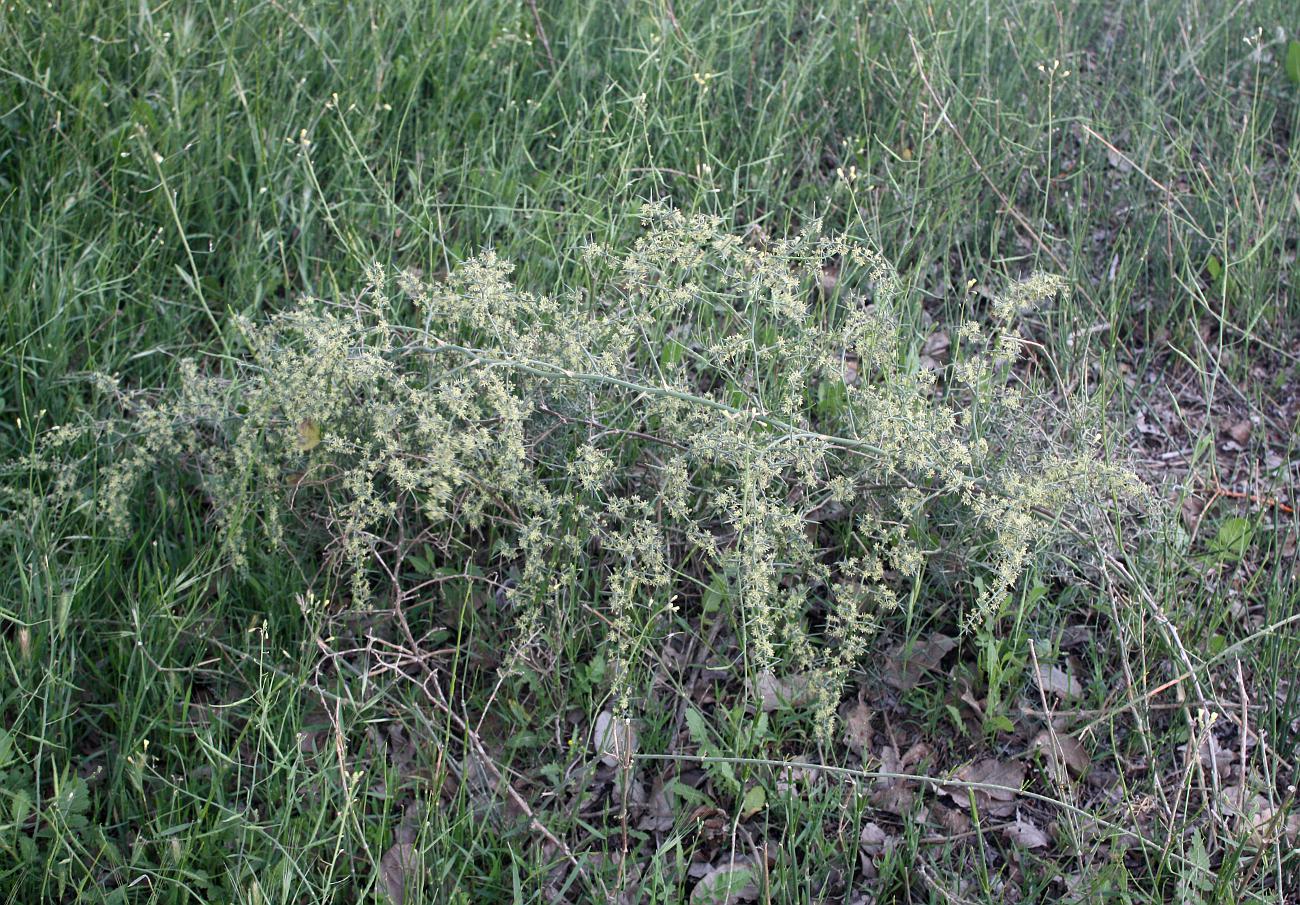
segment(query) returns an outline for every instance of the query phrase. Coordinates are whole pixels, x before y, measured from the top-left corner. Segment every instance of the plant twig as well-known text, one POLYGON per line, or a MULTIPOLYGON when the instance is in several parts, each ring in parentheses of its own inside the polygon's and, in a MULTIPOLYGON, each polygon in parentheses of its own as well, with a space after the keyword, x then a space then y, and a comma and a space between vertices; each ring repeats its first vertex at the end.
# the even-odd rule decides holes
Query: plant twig
POLYGON ((1287 515, 1294 515, 1296 511, 1293 507, 1280 501, 1275 497, 1271 497, 1228 489, 1222 486, 1216 481, 1210 489, 1213 494, 1203 509, 1208 510, 1218 497, 1223 497, 1240 500, 1245 500, 1262 507, 1272 507, 1287 515))
POLYGON ((1183 224, 1207 241, 1212 240, 1201 229, 1194 218, 1181 201, 1176 199, 1170 188, 1158 180, 1149 173, 1135 160, 1093 129, 1086 123, 1079 123, 1080 127, 1085 134, 1102 144, 1113 154, 1131 167, 1155 187, 1163 192, 1171 206, 1175 201, 1184 215, 1182 219, 1183 224))
MULTIPOLYGON (((1139 832, 1100 817, 1066 801, 1018 787, 1002 784, 901 772, 877 770, 863 770, 826 764, 799 762, 797 767, 851 779, 891 779, 919 783, 940 792, 944 787, 978 791, 1012 792, 1024 798, 1050 804, 1089 820, 1096 826, 1131 838, 1140 846, 1149 850, 1162 851, 1160 844, 1145 837, 1139 832)), ((696 755, 677 753, 663 754, 637 753, 632 756, 637 760, 650 761, 689 762, 703 765, 725 763, 735 765, 766 766, 780 769, 790 767, 792 762, 770 758, 696 755)), ((1213 870, 1172 852, 1166 852, 1168 857, 1203 875, 1213 877, 1213 870)))
POLYGON ((428 700, 463 732, 483 768, 505 792, 512 802, 529 821, 530 828, 557 849, 587 883, 592 884, 592 879, 567 844, 548 829, 541 821, 525 799, 517 792, 491 758, 478 735, 465 719, 455 712, 443 695, 435 672, 431 671, 427 679, 420 681, 404 671, 401 667, 389 664, 388 668, 405 678, 422 691, 428 700), (437 691, 436 696, 429 688, 430 682, 437 691))
MULTIPOLYGON (((938 118, 952 133, 977 172, 1002 203, 1003 207, 1021 226, 1035 243, 1052 261, 1063 272, 1067 269, 1065 263, 1047 244, 1040 234, 1006 194, 1000 189, 988 174, 956 125, 947 114, 946 105, 937 92, 926 74, 917 43, 914 36, 909 33, 909 40, 915 59, 919 76, 938 109, 938 118)), ((1094 301, 1084 286, 1080 285, 1080 289, 1090 301, 1094 301)))
POLYGON ((542 45, 549 64, 549 68, 553 70, 556 69, 556 62, 551 49, 540 15, 537 5, 536 0, 526 0, 530 9, 538 37, 542 45))

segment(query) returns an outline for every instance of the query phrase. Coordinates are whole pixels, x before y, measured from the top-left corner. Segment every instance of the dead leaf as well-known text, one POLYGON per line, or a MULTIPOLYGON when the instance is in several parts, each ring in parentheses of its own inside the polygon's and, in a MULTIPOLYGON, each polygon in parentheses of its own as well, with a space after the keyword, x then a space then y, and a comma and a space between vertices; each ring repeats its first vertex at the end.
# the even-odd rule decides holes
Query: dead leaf
POLYGON ((838 283, 840 272, 840 263, 837 259, 825 263, 822 267, 818 277, 818 289, 822 295, 829 296, 833 293, 838 283))
POLYGON ((872 721, 875 712, 860 702, 842 713, 842 718, 844 729, 844 740, 846 744, 852 751, 861 756, 870 749, 873 736, 872 721))
POLYGON ((931 812, 936 824, 953 836, 959 836, 971 830, 972 824, 969 816, 964 812, 957 809, 948 807, 936 801, 931 807, 931 812))
POLYGON ((1183 499, 1181 506, 1181 514, 1185 527, 1190 531, 1195 531, 1206 506, 1206 501, 1191 495, 1189 495, 1183 499))
POLYGON ((1133 165, 1124 155, 1113 149, 1107 149, 1107 159, 1110 166, 1122 173, 1127 174, 1133 170, 1133 165))
POLYGON ((781 767, 775 777, 775 790, 782 795, 796 797, 802 794, 799 785, 810 786, 818 779, 818 772, 813 768, 804 765, 810 763, 806 756, 799 756, 781 767))
POLYGON ((1093 643, 1093 632, 1087 625, 1077 624, 1067 626, 1062 630, 1059 641, 1060 647, 1064 649, 1087 647, 1093 643))
POLYGON ((753 695, 759 700, 762 711, 771 712, 780 709, 798 707, 811 702, 816 696, 816 689, 811 676, 801 675, 778 677, 769 671, 765 671, 756 677, 752 684, 753 695))
POLYGON ((637 824, 638 829, 649 832, 662 832, 670 830, 675 824, 674 810, 671 802, 662 776, 658 776, 653 781, 646 806, 642 815, 637 824))
POLYGON ((864 876, 870 879, 876 878, 879 874, 876 861, 882 854, 896 846, 897 839, 888 835, 885 830, 876 823, 872 822, 866 824, 860 832, 858 858, 864 876))
POLYGON ((1229 426, 1225 432, 1238 444, 1243 446, 1248 442, 1252 432, 1253 426, 1252 422, 1248 419, 1242 419, 1229 426))
POLYGON ((460 774, 462 786, 467 793, 472 806, 475 817, 480 820, 489 820, 496 824, 506 819, 507 811, 502 802, 502 797, 496 793, 500 775, 495 774, 491 765, 471 746, 467 746, 462 761, 460 774))
POLYGON ((1140 410, 1135 417, 1135 428, 1142 434, 1149 436, 1158 435, 1162 433, 1162 428, 1156 425, 1152 425, 1145 410, 1140 410))
POLYGON ((922 348, 919 363, 923 369, 932 370, 938 370, 945 364, 949 356, 951 344, 949 335, 943 331, 936 331, 927 338, 922 348))
POLYGON ((1049 837, 1026 817, 1018 816, 1016 821, 1003 828, 1003 834, 1014 843, 1029 849, 1042 848, 1048 846, 1050 842, 1049 837))
POLYGON ((962 690, 959 696, 959 700, 968 705, 978 716, 981 721, 985 719, 986 705, 986 701, 982 701, 977 698, 967 679, 963 678, 961 683, 962 685, 962 690))
POLYGON ((834 500, 830 500, 811 512, 806 517, 809 523, 814 526, 826 523, 834 523, 842 520, 849 512, 848 507, 834 500))
POLYGON ((892 648, 887 655, 883 675, 886 682, 899 690, 907 690, 918 684, 925 672, 936 670, 944 656, 958 645, 956 639, 939 633, 933 633, 923 640, 919 641, 908 649, 906 641, 892 648))
POLYGON ((1014 802, 1025 779, 1024 767, 1018 762, 986 758, 964 767, 955 774, 954 778, 964 783, 979 784, 975 786, 962 786, 946 788, 945 792, 962 808, 970 807, 972 792, 976 806, 981 812, 996 816, 1008 816, 1015 811, 1014 802))
POLYGON ((1237 819, 1237 827, 1246 837, 1248 844, 1258 847, 1270 844, 1279 836, 1285 837, 1288 843, 1294 845, 1300 835, 1300 813, 1291 813, 1284 819, 1278 818, 1276 809, 1264 795, 1251 793, 1240 783, 1223 789, 1222 797, 1228 809, 1237 819))
POLYGON ((877 824, 872 821, 865 825, 860 833, 859 842, 862 848, 870 854, 874 855, 882 853, 889 838, 887 833, 877 824))
POLYGON ((1081 742, 1071 736, 1043 729, 1031 742, 1031 747, 1043 754, 1049 775, 1057 784, 1064 783, 1070 775, 1080 775, 1087 770, 1090 760, 1081 742))
POLYGON ((844 369, 843 374, 844 384, 851 386, 857 386, 860 381, 860 360, 858 357, 845 354, 843 364, 844 369))
POLYGON ((609 711, 602 711, 597 717, 595 724, 595 744, 602 761, 611 767, 630 762, 637 750, 638 738, 635 727, 629 719, 617 718, 609 711))
POLYGON ((330 733, 325 729, 300 732, 298 736, 300 753, 313 755, 326 749, 330 733))
POLYGON ((745 861, 737 861, 714 866, 701 878, 692 891, 690 901, 694 905, 736 905, 741 902, 757 900, 759 892, 757 881, 758 875, 754 867, 745 861))
POLYGON ((1039 663, 1038 674, 1038 681, 1040 689, 1046 693, 1051 693, 1063 698, 1077 699, 1083 695, 1082 685, 1070 674, 1065 670, 1055 665, 1043 666, 1039 663))
POLYGON ((931 749, 927 742, 919 741, 909 747, 899 760, 902 770, 906 771, 918 764, 931 754, 931 749))
MULTIPOLYGON (((871 797, 872 804, 879 809, 901 816, 910 814, 915 801, 915 794, 908 786, 905 780, 891 776, 884 776, 879 778, 871 797)), ((880 773, 903 773, 906 768, 896 749, 892 746, 886 745, 880 751, 880 773)))
POLYGON ((403 905, 408 874, 417 867, 417 859, 414 845, 409 842, 399 842, 391 847, 381 856, 380 863, 381 878, 389 898, 394 905, 403 905))
POLYGON ((873 806, 879 809, 898 816, 905 816, 910 814, 915 800, 915 793, 901 782, 893 782, 876 789, 872 794, 870 799, 873 806))

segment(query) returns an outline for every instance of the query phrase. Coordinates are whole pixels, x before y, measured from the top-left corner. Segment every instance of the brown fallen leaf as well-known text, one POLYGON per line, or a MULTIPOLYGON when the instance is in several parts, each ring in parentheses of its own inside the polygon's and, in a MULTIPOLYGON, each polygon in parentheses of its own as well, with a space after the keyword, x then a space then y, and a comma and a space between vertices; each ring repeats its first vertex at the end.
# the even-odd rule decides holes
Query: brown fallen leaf
POLYGON ((799 707, 811 702, 816 696, 816 687, 810 675, 798 675, 778 677, 769 671, 765 671, 756 677, 752 684, 752 690, 763 712, 771 712, 779 709, 799 707))
MULTIPOLYGON (((878 778, 870 800, 875 807, 899 816, 910 815, 916 799, 915 794, 906 781, 900 778, 891 776, 883 776, 878 778)), ((906 767, 896 748, 886 745, 880 749, 880 773, 905 773, 906 767)))
MULTIPOLYGON (((880 770, 885 773, 898 773, 903 771, 902 759, 899 755, 897 748, 891 745, 884 745, 880 750, 879 755, 881 763, 880 770)), ((880 780, 884 782, 893 782, 898 781, 890 776, 880 780)))
POLYGON ((1057 695, 1062 698, 1080 698, 1083 694, 1082 685, 1067 671, 1055 665, 1039 665, 1037 678, 1039 686, 1043 692, 1057 695))
POLYGON ((304 731, 299 733, 298 738, 300 752, 305 755, 314 755, 327 749, 330 733, 326 728, 314 731, 304 731))
POLYGON ((970 817, 964 812, 955 808, 951 808, 936 801, 931 806, 931 815, 935 823, 949 834, 955 836, 959 836, 971 830, 972 824, 970 817))
POLYGON ((860 359, 856 356, 845 354, 843 361, 843 378, 846 385, 853 386, 857 386, 860 382, 860 359))
POLYGON ((1141 410, 1136 415, 1134 424, 1139 433, 1150 436, 1161 434, 1162 430, 1159 426, 1151 424, 1150 420, 1147 416, 1145 410, 1141 410))
POLYGON ((979 699, 971 687, 967 678, 963 677, 961 680, 961 692, 959 696, 959 700, 968 705, 982 722, 985 718, 987 705, 987 701, 979 699))
POLYGON ((931 755, 931 749, 929 744, 923 741, 918 741, 912 745, 904 752, 899 760, 899 764, 903 771, 907 771, 931 755))
POLYGON ((986 758, 964 767, 953 777, 963 783, 973 783, 979 786, 957 786, 945 788, 945 792, 961 807, 970 808, 972 793, 975 805, 981 812, 1000 817, 1010 816, 1015 810, 1015 802, 1025 777, 1024 767, 1018 762, 986 758))
POLYGON ((1245 837, 1248 844, 1257 847, 1270 844, 1280 835, 1286 838, 1289 843, 1294 844, 1300 825, 1300 814, 1291 814, 1284 820, 1277 818, 1277 811, 1265 796, 1251 793, 1239 783, 1223 790, 1222 797, 1228 809, 1237 818, 1237 828, 1245 837))
POLYGON ((409 842, 399 842, 388 849, 381 857, 379 866, 381 878, 386 892, 393 905, 403 905, 408 874, 417 868, 417 859, 414 845, 409 842))
POLYGON ((1248 419, 1242 419, 1230 425, 1226 430, 1227 435, 1238 444, 1243 446, 1248 442, 1252 432, 1253 426, 1252 422, 1248 419))
POLYGON ((937 331, 928 336, 922 348, 919 363, 921 368, 929 370, 938 370, 945 364, 949 356, 951 343, 949 335, 943 331, 937 331))
POLYGON ((883 676, 886 682, 899 690, 907 690, 918 684, 925 672, 936 670, 944 656, 957 646, 957 640, 940 633, 933 633, 908 648, 906 642, 895 646, 887 653, 883 676))
POLYGON ((1062 649, 1077 648, 1088 648, 1093 642, 1093 630, 1085 624, 1075 624, 1066 626, 1062 629, 1059 642, 1062 649))
POLYGON ((864 850, 873 855, 882 853, 889 838, 888 834, 876 822, 870 822, 864 825, 859 837, 859 844, 864 850))
POLYGON ((806 765, 811 761, 805 756, 798 756, 779 768, 774 778, 776 791, 783 796, 799 797, 803 795, 805 790, 813 785, 819 778, 818 771, 814 768, 806 765))
POLYGON ((476 819, 489 821, 495 826, 505 826, 525 815, 514 797, 501 794, 502 777, 486 750, 467 746, 460 764, 460 788, 467 795, 476 819))
POLYGON ((671 829, 675 823, 675 812, 662 776, 657 776, 653 782, 644 811, 637 824, 638 829, 649 832, 663 832, 671 829))
POLYGON ((844 728, 843 732, 845 744, 855 753, 862 757, 870 749, 873 736, 872 721, 875 712, 861 702, 843 711, 841 716, 844 728))
POLYGON ((303 419, 297 423, 297 437, 295 443, 297 449, 301 452, 309 452, 321 443, 321 429, 319 423, 310 419, 303 419))
POLYGON ((839 280, 841 266, 839 260, 832 260, 824 263, 819 274, 817 288, 821 295, 826 296, 833 294, 839 280))
POLYGON ((747 860, 737 860, 712 866, 696 885, 692 891, 690 898, 691 905, 735 905, 742 902, 757 900, 759 893, 759 873, 747 860))
POLYGON ((916 797, 913 791, 900 782, 894 782, 878 788, 871 794, 870 801, 875 808, 898 816, 906 816, 911 813, 916 797))
MULTIPOLYGON (((1227 772, 1235 762, 1236 753, 1222 745, 1213 731, 1205 733, 1197 749, 1196 753, 1202 767, 1213 770, 1221 776, 1225 776, 1227 772)), ((1190 745, 1185 744, 1178 746, 1178 751, 1184 758, 1188 758, 1190 745)))
POLYGON ((1014 843, 1029 849, 1042 848, 1048 846, 1050 841, 1047 835, 1026 817, 1018 816, 1015 822, 1009 824, 1003 828, 1003 834, 1014 843))
POLYGON ((1071 776, 1078 776, 1085 772, 1090 764, 1090 760, 1080 741, 1072 736, 1043 729, 1031 742, 1031 747, 1042 754, 1049 776, 1058 784, 1063 783, 1071 776))
POLYGON ((1184 525, 1189 531, 1195 531, 1200 521, 1206 506, 1206 501, 1195 496, 1189 495, 1182 500, 1180 510, 1184 525))

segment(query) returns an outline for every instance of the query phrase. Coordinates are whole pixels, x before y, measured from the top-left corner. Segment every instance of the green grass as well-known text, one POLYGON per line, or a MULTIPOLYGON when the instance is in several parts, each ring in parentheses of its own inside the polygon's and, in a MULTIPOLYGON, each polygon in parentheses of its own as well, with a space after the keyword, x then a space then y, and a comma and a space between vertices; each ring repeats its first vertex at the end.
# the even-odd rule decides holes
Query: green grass
MULTIPOLYGON (((43 430, 76 416, 93 398, 81 375, 102 370, 140 387, 164 383, 180 355, 237 353, 233 315, 274 312, 301 294, 345 294, 372 260, 439 274, 488 245, 517 264, 518 282, 539 291, 568 286, 584 240, 630 241, 642 200, 660 196, 778 236, 815 217, 871 239, 897 263, 926 317, 951 323, 979 290, 1039 268, 1063 274, 1078 290, 1031 325, 1051 378, 1106 399, 1119 445, 1135 443, 1127 420, 1152 406, 1180 428, 1161 442, 1169 487, 1259 492, 1268 448, 1292 469, 1267 495, 1295 494, 1300 188, 1300 87, 1287 78, 1276 30, 1297 25, 1286 1, 1051 5, 1017 0, 889 5, 663 0, 607 5, 538 0, 550 60, 527 3, 206 2, 9 4, 0 16, 0 461, 27 455, 43 430), (1260 419, 1244 452, 1224 452, 1221 428, 1251 411, 1260 419), (1262 29, 1261 55, 1242 42, 1262 29)), ((222 568, 202 499, 173 489, 119 539, 78 511, 7 524, 0 562, 0 890, 5 901, 343 902, 382 898, 381 856, 401 837, 421 859, 407 902, 595 900, 621 885, 638 901, 682 899, 692 863, 771 844, 770 902, 848 901, 871 890, 883 899, 999 901, 1008 882, 1040 900, 1060 899, 1066 875, 1079 901, 1165 901, 1189 887, 1203 901, 1278 901, 1300 883, 1285 841, 1257 852, 1231 842, 1179 751, 1200 702, 1189 684, 1144 697, 1185 670, 1184 654, 1224 722, 1243 712, 1263 740, 1245 755, 1281 798, 1296 780, 1299 634, 1297 614, 1293 513, 1221 496, 1186 544, 1137 525, 1123 540, 1134 582, 1064 585, 962 640, 945 673, 899 695, 899 738, 927 738, 934 752, 911 772, 1022 752, 1023 740, 989 720, 972 730, 960 680, 1019 728, 1038 705, 1029 640, 1060 648, 1066 626, 1087 626, 1089 640, 1069 648, 1094 727, 1087 751, 1115 775, 1118 800, 1102 819, 1121 824, 1128 807, 1148 807, 1151 844, 1125 854, 1102 832, 1072 854, 1014 853, 996 830, 949 840, 920 818, 883 815, 862 792, 871 780, 825 772, 783 795, 772 762, 802 755, 827 766, 863 767, 845 747, 818 750, 798 713, 746 714, 739 691, 747 681, 706 614, 683 614, 654 699, 643 702, 641 750, 734 758, 735 789, 716 761, 705 784, 669 783, 669 830, 626 828, 617 771, 596 766, 589 729, 608 689, 591 647, 597 620, 575 599, 555 657, 496 689, 509 618, 488 588, 451 584, 412 620, 441 632, 447 710, 377 661, 390 626, 300 607, 298 597, 317 577, 270 550, 241 578, 222 568), (460 719, 468 719, 537 816, 585 865, 580 874, 484 779, 460 719), (866 878, 856 850, 862 826, 876 822, 895 839, 866 878), (681 746, 687 705, 701 708, 712 738, 681 746), (758 782, 768 806, 742 822, 743 792, 758 782), (1213 542, 1234 517, 1247 519, 1248 543, 1213 542)), ((951 625, 952 604, 923 605, 893 622, 880 648, 951 625)), ((1035 787, 1059 802, 1078 791, 1038 779, 1035 787)), ((13 469, 2 480, 19 493, 38 478, 13 469)), ((860 672, 862 687, 879 688, 879 661, 860 672)), ((660 764, 636 766, 647 789, 660 764)))

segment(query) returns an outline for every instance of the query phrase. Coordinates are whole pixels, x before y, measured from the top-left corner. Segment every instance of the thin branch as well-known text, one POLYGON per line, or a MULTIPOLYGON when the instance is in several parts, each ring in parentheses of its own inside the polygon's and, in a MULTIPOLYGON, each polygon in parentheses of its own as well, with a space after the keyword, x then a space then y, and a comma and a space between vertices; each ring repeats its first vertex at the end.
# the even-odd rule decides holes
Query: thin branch
MULTIPOLYGON (((946 104, 935 89, 926 74, 919 50, 914 36, 909 34, 909 39, 921 80, 939 110, 938 117, 952 133, 977 172, 1002 203, 1003 207, 1021 226, 1035 243, 1063 273, 1067 268, 1065 263, 1047 244, 1040 234, 1006 194, 992 180, 972 150, 959 129, 946 112, 946 104)), ((1094 301, 1085 286, 1078 287, 1090 301, 1094 301)))
POLYGON ((552 52, 547 35, 543 26, 536 0, 527 0, 534 22, 536 32, 542 45, 549 64, 549 68, 553 70, 557 68, 555 59, 552 52))
POLYGON ((450 719, 465 736, 483 768, 505 792, 516 807, 528 818, 530 828, 558 850, 583 878, 591 885, 592 879, 566 843, 555 835, 542 823, 528 803, 514 788, 491 758, 478 735, 468 723, 452 708, 443 695, 435 672, 431 671, 427 680, 419 681, 398 666, 390 664, 386 667, 406 679, 421 690, 429 701, 441 712, 450 719), (430 683, 438 690, 436 696, 429 688, 430 683))

